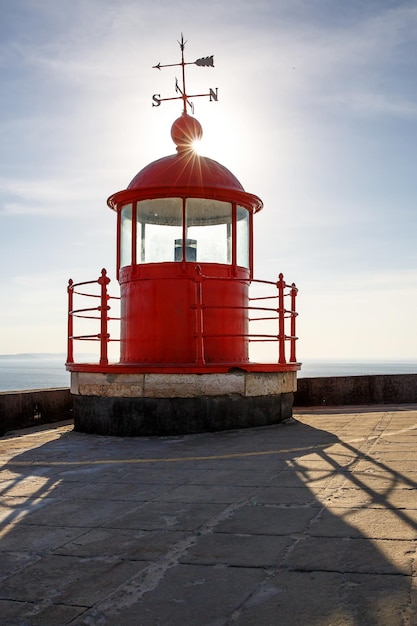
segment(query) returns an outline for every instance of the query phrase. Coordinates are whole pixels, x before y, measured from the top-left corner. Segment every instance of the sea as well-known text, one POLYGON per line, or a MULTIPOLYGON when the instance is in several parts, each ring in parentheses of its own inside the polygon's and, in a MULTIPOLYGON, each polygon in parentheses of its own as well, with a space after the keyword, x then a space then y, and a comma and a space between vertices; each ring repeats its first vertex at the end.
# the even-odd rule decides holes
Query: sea
POLYGON ((52 388, 62 388, 70 386, 70 373, 66 371, 65 367, 66 355, 62 354, 47 354, 32 353, 28 354, 0 355, 0 392, 52 388))
MULTIPOLYGON (((0 392, 53 388, 59 388, 70 387, 70 374, 65 369, 65 362, 66 358, 64 354, 52 354, 30 353, 31 354, 0 355, 0 392)), ((417 374, 417 359, 387 359, 375 360, 353 359, 309 359, 302 360, 302 367, 298 374, 298 378, 313 377, 347 376, 381 374, 417 374)), ((88 358, 78 360, 82 362, 95 362, 90 359, 91 355, 84 355, 88 358)))

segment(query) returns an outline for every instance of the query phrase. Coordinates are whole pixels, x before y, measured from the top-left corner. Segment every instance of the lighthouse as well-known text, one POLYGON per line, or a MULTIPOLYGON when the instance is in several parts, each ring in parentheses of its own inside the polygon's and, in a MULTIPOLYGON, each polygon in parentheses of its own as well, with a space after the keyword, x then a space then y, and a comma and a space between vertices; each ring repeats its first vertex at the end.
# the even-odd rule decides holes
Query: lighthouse
POLYGON ((136 174, 126 188, 111 195, 106 203, 116 214, 117 278, 121 295, 112 296, 106 269, 95 280, 76 282, 71 279, 68 285, 68 345, 67 368, 71 373, 75 429, 84 432, 115 435, 171 435, 264 425, 278 422, 291 417, 297 370, 301 367, 296 358, 296 285, 286 283, 282 274, 277 274, 274 280, 259 280, 254 277, 253 233, 257 214, 264 206, 260 198, 246 191, 234 174, 221 164, 196 152, 194 146, 202 136, 202 126, 194 115, 193 99, 205 96, 217 101, 217 89, 210 89, 204 94, 189 95, 185 82, 186 66, 214 67, 213 56, 203 57, 191 63, 185 60, 185 40, 180 37, 181 61, 176 64, 158 65, 154 68, 181 67, 182 83, 176 82, 176 96, 166 99, 155 93, 151 103, 156 107, 169 100, 182 100, 182 111, 170 129, 176 152, 148 164, 136 174), (108 346, 113 339, 109 332, 113 298, 120 299, 119 358, 109 363, 108 346), (97 362, 81 363, 74 358, 74 345, 78 340, 97 341, 101 347, 97 362), (265 362, 251 361, 250 343, 275 345, 275 357, 265 362), (85 316, 97 321, 97 333, 79 334, 76 327, 85 316), (95 298, 98 306, 76 304, 82 298, 95 298), (252 295, 252 289, 263 287, 262 295, 252 295), (266 330, 259 332, 260 323, 266 323, 266 330))

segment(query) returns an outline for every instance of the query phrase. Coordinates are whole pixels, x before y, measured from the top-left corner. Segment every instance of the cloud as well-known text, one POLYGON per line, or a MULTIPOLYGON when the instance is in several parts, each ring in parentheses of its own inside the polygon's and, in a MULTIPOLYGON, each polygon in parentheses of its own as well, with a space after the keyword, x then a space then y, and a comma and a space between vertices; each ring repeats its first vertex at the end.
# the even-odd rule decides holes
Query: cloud
POLYGON ((95 191, 89 180, 81 177, 66 176, 61 179, 54 177, 49 179, 35 180, 26 178, 18 179, 0 178, 0 192, 6 195, 0 208, 3 214, 12 215, 50 215, 56 218, 80 216, 87 211, 92 212, 103 200, 98 191, 95 191))
POLYGON ((311 277, 302 290, 310 295, 314 293, 321 297, 334 302, 339 298, 343 299, 347 297, 352 298, 352 294, 356 294, 356 297, 363 297, 364 292, 376 296, 388 306, 393 299, 401 295, 405 297, 404 302, 407 302, 407 307, 412 306, 417 309, 417 268, 400 268, 379 270, 374 268, 356 267, 349 274, 340 275, 339 279, 334 278, 331 284, 323 282, 323 276, 311 277))
MULTIPOLYGON (((178 40, 183 29, 187 42, 186 55, 190 60, 210 53, 215 55, 215 69, 189 67, 190 89, 219 88, 219 103, 196 100, 196 114, 204 126, 205 154, 231 168, 248 191, 261 195, 266 209, 255 220, 255 275, 260 278, 283 271, 300 285, 300 306, 306 308, 302 323, 314 339, 317 310, 339 318, 331 345, 369 294, 373 303, 360 314, 378 316, 378 307, 386 306, 387 294, 413 304, 416 278, 413 268, 413 221, 404 215, 404 205, 415 207, 414 143, 417 7, 410 3, 309 0, 238 0, 206 2, 157 0, 150 4, 135 0, 32 0, 17 0, 4 9, 0 52, 3 92, 0 96, 1 168, 0 187, 4 268, 14 255, 13 273, 33 272, 31 277, 11 289, 8 270, 3 290, 13 304, 8 321, 12 323, 14 309, 25 310, 44 292, 44 311, 51 310, 51 323, 61 326, 64 319, 53 303, 65 291, 67 275, 81 280, 90 278, 107 263, 110 273, 115 251, 115 215, 104 205, 108 195, 125 187, 137 171, 149 162, 174 151, 169 129, 178 112, 178 102, 151 109, 151 94, 175 95, 176 67, 159 72, 151 66, 180 60, 178 40), (65 269, 55 296, 38 278, 52 266, 65 269), (16 299, 17 290, 27 293, 27 301, 16 299), (391 144, 402 119, 398 144, 391 144)), ((326 322, 319 330, 326 337, 326 322)))
POLYGON ((342 105, 349 108, 354 112, 370 116, 381 115, 386 115, 403 118, 406 117, 415 118, 417 115, 417 102, 396 95, 363 91, 357 92, 353 92, 340 93, 333 97, 327 98, 327 105, 331 102, 335 105, 342 105))
POLYGON ((316 116, 323 107, 333 115, 342 108, 347 109, 353 114, 408 116, 414 117, 416 113, 416 93, 414 76, 417 69, 417 7, 413 5, 389 8, 379 4, 373 14, 365 10, 357 11, 355 18, 336 21, 329 26, 328 20, 316 21, 290 20, 282 28, 277 21, 272 20, 262 40, 257 45, 257 54, 252 59, 252 64, 262 59, 262 72, 272 76, 268 101, 278 105, 292 106, 297 110, 307 109, 307 115, 316 116), (411 80, 398 80, 398 72, 403 72, 402 78, 409 76, 411 80))

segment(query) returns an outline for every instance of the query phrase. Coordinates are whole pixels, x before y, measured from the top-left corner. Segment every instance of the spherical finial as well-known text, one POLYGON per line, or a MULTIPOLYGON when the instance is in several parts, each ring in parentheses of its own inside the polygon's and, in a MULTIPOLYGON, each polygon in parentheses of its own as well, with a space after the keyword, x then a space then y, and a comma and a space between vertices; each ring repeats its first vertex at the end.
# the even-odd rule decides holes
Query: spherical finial
POLYGON ((190 116, 186 113, 183 113, 180 118, 174 121, 171 130, 171 136, 174 142, 177 146, 177 151, 189 150, 193 150, 193 143, 200 140, 202 138, 203 132, 201 125, 196 118, 190 116))

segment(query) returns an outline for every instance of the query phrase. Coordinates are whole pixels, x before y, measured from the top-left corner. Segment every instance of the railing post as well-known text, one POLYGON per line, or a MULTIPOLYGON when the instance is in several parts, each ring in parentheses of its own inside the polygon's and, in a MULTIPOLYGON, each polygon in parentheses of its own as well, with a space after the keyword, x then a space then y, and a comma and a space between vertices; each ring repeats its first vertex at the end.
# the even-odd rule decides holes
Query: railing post
POLYGON ((196 365, 205 365, 204 350, 204 341, 203 332, 204 328, 203 315, 202 282, 203 279, 200 266, 196 265, 196 276, 195 280, 196 286, 196 365))
POLYGON ((74 363, 73 346, 73 280, 69 279, 67 290, 68 294, 68 326, 67 349, 67 363, 74 363))
POLYGON ((297 289, 294 282, 291 286, 291 326, 290 333, 291 337, 290 342, 290 362, 295 364, 296 360, 296 315, 297 317, 296 308, 296 303, 297 289))
POLYGON ((278 295, 278 331, 279 351, 278 364, 286 364, 285 349, 285 314, 284 293, 284 289, 286 285, 285 281, 283 279, 283 275, 281 272, 279 275, 279 279, 277 283, 278 295))
POLYGON ((107 286, 111 280, 107 276, 106 269, 103 268, 97 282, 101 285, 100 304, 99 311, 100 309, 100 365, 108 365, 108 343, 109 337, 107 325, 108 319, 108 312, 110 308, 108 304, 107 286))

